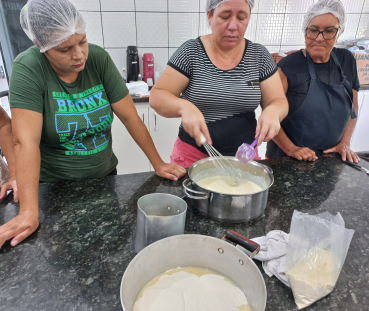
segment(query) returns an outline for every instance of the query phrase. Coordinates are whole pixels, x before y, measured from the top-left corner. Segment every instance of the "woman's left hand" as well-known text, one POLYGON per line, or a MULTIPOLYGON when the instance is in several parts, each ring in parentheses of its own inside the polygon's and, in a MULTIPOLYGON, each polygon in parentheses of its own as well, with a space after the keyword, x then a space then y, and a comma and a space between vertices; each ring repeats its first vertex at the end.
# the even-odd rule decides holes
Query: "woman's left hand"
POLYGON ((158 176, 166 178, 172 180, 176 181, 180 178, 186 174, 186 169, 181 166, 177 165, 178 164, 168 163, 163 162, 154 167, 154 168, 158 176))
POLYGON ((259 134, 260 136, 257 145, 258 146, 259 146, 263 143, 261 142, 266 142, 274 138, 278 133, 280 129, 279 113, 273 109, 275 107, 269 106, 268 107, 264 109, 259 118, 257 125, 255 139, 259 134))
POLYGON ((323 153, 333 153, 337 152, 338 153, 342 156, 342 160, 345 161, 347 160, 351 162, 357 163, 361 160, 360 159, 356 154, 356 153, 351 150, 349 145, 345 143, 341 142, 339 144, 334 147, 327 150, 323 151, 323 153))

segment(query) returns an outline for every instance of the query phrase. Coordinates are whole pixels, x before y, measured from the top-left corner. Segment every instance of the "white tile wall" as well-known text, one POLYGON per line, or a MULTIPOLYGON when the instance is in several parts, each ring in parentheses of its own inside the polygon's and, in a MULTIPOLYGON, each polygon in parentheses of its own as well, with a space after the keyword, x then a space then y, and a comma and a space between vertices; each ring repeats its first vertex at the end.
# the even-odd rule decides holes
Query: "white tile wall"
POLYGON ((200 5, 199 8, 199 12, 205 13, 206 1, 207 0, 201 0, 199 1, 200 5))
MULTIPOLYGON (((125 67, 125 51, 127 45, 137 45, 141 56, 144 52, 153 52, 155 60, 155 65, 158 69, 163 70, 169 58, 180 45, 186 40, 211 33, 205 11, 206 0, 71 0, 81 11, 87 23, 88 41, 106 47, 120 71, 125 67)), ((319 0, 255 0, 255 4, 245 36, 249 40, 266 45, 270 52, 288 51, 304 47, 304 38, 301 28, 303 16, 311 4, 319 0)), ((337 46, 342 46, 344 40, 369 36, 369 0, 342 0, 347 12, 347 21, 345 33, 339 38, 337 46)))
POLYGON ((137 43, 138 47, 168 47, 168 17, 166 13, 157 13, 152 12, 148 13, 144 12, 137 12, 136 15, 137 39, 137 43))
POLYGON ((212 33, 211 32, 211 27, 210 27, 208 19, 206 14, 204 13, 200 14, 200 19, 199 32, 199 36, 200 36, 212 33))
POLYGON ((356 36, 356 38, 369 37, 369 14, 361 14, 361 17, 359 22, 358 29, 356 36))
POLYGON ((101 17, 101 12, 87 12, 83 11, 81 13, 85 20, 86 24, 86 29, 88 41, 91 43, 97 44, 98 45, 104 47, 102 28, 101 17))
POLYGON ((169 25, 172 25, 169 29, 169 47, 178 47, 184 42, 190 39, 196 38, 198 36, 199 22, 199 13, 169 13, 169 25))
POLYGON ((167 0, 135 0, 136 10, 139 11, 156 11, 167 12, 168 8, 168 5, 167 0))
POLYGON ((256 31, 256 37, 255 41, 262 44, 267 45, 275 45, 280 44, 282 37, 283 26, 285 14, 258 14, 258 17, 256 31))
POLYGON ((256 32, 258 16, 258 14, 251 14, 250 20, 244 37, 253 42, 255 42, 256 32))
POLYGON ((362 13, 369 13, 369 0, 365 0, 364 3, 362 11, 362 13))
POLYGON ((347 13, 361 13, 363 7, 364 1, 365 0, 341 0, 344 6, 347 13))
MULTIPOLYGON (((169 12, 199 12, 200 8, 199 0, 168 0, 168 6, 169 12)), ((203 9, 200 10, 203 11, 203 9)))
POLYGON ((347 16, 346 24, 344 32, 338 39, 338 44, 341 44, 339 43, 349 39, 355 39, 358 28, 359 20, 360 22, 360 14, 346 14, 347 16))
POLYGON ((303 13, 307 12, 308 8, 314 3, 313 0, 287 0, 286 7, 286 13, 303 13))
POLYGON ((98 0, 70 0, 79 10, 86 11, 100 11, 100 1, 98 0))
POLYGON ((104 43, 106 48, 117 47, 125 47, 129 45, 137 45, 136 37, 135 16, 135 12, 102 12, 102 19, 104 27, 103 29, 104 39, 104 43))
POLYGON ((304 37, 304 33, 302 32, 302 28, 301 26, 303 22, 304 14, 285 14, 283 30, 281 45, 298 44, 303 44, 305 40, 304 37))
MULTIPOLYGON (((287 0, 259 0, 259 8, 258 13, 284 13, 286 12, 286 8, 287 0)), ((300 3, 300 0, 296 0, 299 1, 300 3)))
POLYGON ((118 69, 122 76, 123 70, 123 68, 127 68, 126 63, 126 50, 125 48, 113 49, 106 48, 107 53, 108 52, 118 69))
POLYGON ((104 11, 135 11, 135 0, 100 0, 101 2, 101 10, 104 11))

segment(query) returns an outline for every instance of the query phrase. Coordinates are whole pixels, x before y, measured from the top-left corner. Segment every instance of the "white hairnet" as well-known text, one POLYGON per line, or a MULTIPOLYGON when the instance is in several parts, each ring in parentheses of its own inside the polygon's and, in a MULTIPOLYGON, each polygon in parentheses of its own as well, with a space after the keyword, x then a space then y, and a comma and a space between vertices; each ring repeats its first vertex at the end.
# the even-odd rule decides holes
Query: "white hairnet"
POLYGON ((82 16, 75 6, 69 0, 28 0, 27 4, 22 8, 20 16, 20 22, 23 29, 29 38, 39 47, 41 52, 44 52, 68 40, 74 33, 82 34, 86 33, 86 24, 82 16))
POLYGON ((340 26, 340 30, 339 34, 342 34, 345 28, 346 17, 346 13, 342 3, 340 0, 320 0, 309 8, 304 17, 303 24, 303 31, 304 33, 309 24, 312 19, 317 16, 325 14, 330 13, 336 17, 339 21, 340 26))
MULTIPOLYGON (((207 0, 206 3, 206 13, 208 10, 212 10, 216 8, 221 4, 225 2, 226 2, 231 0, 207 0)), ((252 10, 254 6, 254 1, 256 0, 246 0, 248 3, 250 7, 250 10, 252 10)))

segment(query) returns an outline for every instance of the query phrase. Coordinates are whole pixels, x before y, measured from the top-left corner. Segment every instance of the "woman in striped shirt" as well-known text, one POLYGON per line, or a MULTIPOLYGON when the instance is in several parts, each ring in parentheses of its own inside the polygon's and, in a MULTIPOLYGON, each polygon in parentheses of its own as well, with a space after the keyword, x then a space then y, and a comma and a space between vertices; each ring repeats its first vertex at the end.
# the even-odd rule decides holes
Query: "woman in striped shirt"
POLYGON ((165 117, 182 117, 182 122, 170 161, 188 167, 196 161, 207 156, 205 149, 201 146, 200 133, 204 135, 208 143, 213 145, 218 151, 224 155, 234 156, 239 146, 243 143, 251 143, 259 134, 258 147, 264 141, 272 139, 279 131, 281 122, 288 112, 288 105, 275 63, 265 47, 245 39, 244 35, 250 19, 251 10, 253 6, 253 0, 208 0, 206 6, 207 14, 212 33, 186 42, 176 51, 169 61, 167 67, 152 89, 150 97, 150 105, 156 112, 165 117), (255 117, 255 110, 260 103, 263 111, 257 124, 255 117), (179 97, 183 92, 183 98, 179 97))

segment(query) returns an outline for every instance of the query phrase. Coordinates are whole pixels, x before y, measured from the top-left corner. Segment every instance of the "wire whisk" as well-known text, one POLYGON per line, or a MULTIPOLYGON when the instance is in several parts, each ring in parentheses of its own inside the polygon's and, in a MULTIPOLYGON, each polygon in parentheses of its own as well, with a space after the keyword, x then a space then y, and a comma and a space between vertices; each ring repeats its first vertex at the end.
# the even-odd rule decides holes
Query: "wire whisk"
POLYGON ((201 142, 204 147, 209 155, 215 167, 215 168, 219 170, 219 175, 228 183, 232 186, 237 186, 242 178, 241 174, 238 169, 233 166, 228 160, 211 145, 208 144, 204 135, 201 133, 201 142))

